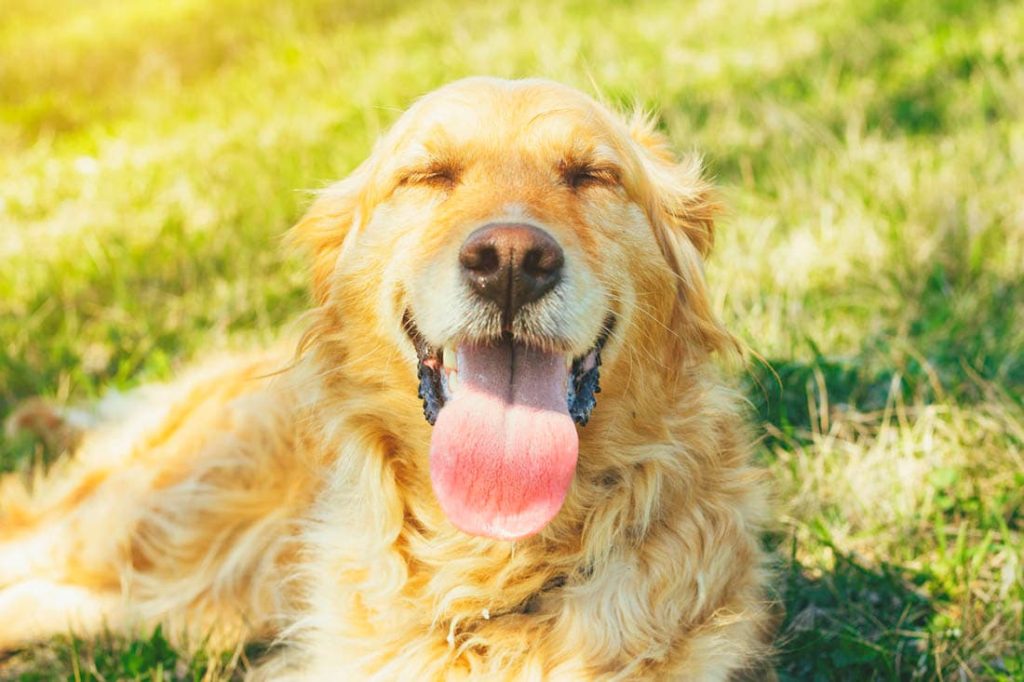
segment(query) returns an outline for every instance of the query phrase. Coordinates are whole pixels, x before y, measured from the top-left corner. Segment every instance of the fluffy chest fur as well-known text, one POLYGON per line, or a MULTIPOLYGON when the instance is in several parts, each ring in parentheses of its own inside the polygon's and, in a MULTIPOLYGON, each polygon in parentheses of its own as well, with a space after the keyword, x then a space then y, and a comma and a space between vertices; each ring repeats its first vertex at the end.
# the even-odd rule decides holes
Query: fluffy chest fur
POLYGON ((430 679, 610 679, 712 679, 719 650, 741 644, 745 657, 759 652, 769 617, 760 594, 760 554, 754 533, 766 510, 760 473, 746 465, 746 444, 735 398, 709 375, 695 377, 669 416, 643 424, 631 414, 612 415, 583 438, 581 463, 568 504, 544 532, 528 541, 510 542, 470 537, 453 528, 431 499, 429 479, 422 465, 423 443, 414 430, 388 428, 386 414, 339 417, 321 401, 303 424, 334 435, 330 483, 320 492, 304 542, 312 560, 301 572, 305 598, 292 632, 300 650, 321 652, 303 673, 328 679, 339 670, 366 679, 402 679, 421 674, 430 679), (689 674, 706 666, 707 677, 689 674))

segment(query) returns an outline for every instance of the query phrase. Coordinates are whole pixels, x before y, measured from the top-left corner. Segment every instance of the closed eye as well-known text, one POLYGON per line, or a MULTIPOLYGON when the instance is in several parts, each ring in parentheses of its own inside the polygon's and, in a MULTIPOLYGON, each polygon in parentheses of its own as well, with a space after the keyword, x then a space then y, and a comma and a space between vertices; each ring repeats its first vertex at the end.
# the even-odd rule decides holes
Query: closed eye
POLYGON ((604 186, 608 187, 618 185, 620 180, 620 175, 618 169, 612 166, 587 163, 563 162, 560 166, 560 170, 564 183, 573 189, 581 189, 592 186, 604 186))
POLYGON ((434 163, 424 167, 406 170, 399 175, 398 186, 426 186, 449 189, 458 183, 460 175, 460 169, 452 163, 434 163))

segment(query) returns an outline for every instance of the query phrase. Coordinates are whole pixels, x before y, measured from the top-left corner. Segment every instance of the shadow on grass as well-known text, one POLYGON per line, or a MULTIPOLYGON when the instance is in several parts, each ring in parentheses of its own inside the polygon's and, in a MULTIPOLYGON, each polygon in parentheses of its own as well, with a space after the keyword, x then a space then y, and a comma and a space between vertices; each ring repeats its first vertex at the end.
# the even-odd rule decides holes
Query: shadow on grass
MULTIPOLYGON (((882 411, 896 396, 907 404, 928 404, 944 400, 969 405, 986 399, 985 383, 1001 385, 1009 399, 1020 402, 1024 391, 1024 318, 1024 281, 1006 281, 984 273, 983 263, 964 273, 954 266, 935 264, 930 270, 919 274, 891 274, 892 299, 900 302, 888 316, 881 310, 874 314, 887 317, 880 330, 865 337, 857 353, 846 356, 831 355, 819 348, 812 338, 805 339, 810 358, 788 357, 752 360, 745 377, 745 391, 760 422, 770 424, 785 437, 802 441, 815 426, 816 412, 823 409, 867 413, 882 411)), ((871 285, 852 283, 847 294, 809 293, 807 299, 838 307, 844 306, 843 299, 855 299, 871 285)), ((863 298, 869 301, 887 298, 877 292, 863 298)), ((863 306, 864 302, 852 301, 851 306, 863 306)))
POLYGON ((794 538, 790 557, 778 583, 787 614, 776 639, 780 680, 805 682, 823 680, 932 680, 935 673, 930 650, 937 637, 931 631, 936 616, 930 601, 919 588, 929 578, 917 572, 885 563, 873 568, 829 545, 828 540, 818 537, 832 552, 834 563, 831 571, 816 571, 803 566, 796 557, 796 542, 794 538))

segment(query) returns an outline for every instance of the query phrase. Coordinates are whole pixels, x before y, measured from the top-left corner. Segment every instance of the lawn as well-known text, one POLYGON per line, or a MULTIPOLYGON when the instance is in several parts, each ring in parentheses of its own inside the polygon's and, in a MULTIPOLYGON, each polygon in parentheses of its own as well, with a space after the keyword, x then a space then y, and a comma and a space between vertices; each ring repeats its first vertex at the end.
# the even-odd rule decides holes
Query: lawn
MULTIPOLYGON (((728 205, 708 272, 716 308, 749 349, 747 367, 737 369, 762 436, 756 454, 774 480, 778 524, 764 539, 776 551, 777 595, 787 612, 776 643, 782 680, 1024 680, 1024 10, 1024 3, 977 0, 700 1, 448 2, 329 0, 5 0, 0 6, 0 418, 34 394, 72 403, 170 375, 204 350, 260 344, 283 333, 308 302, 301 262, 281 249, 280 237, 317 189, 356 166, 379 133, 418 95, 462 75, 547 76, 580 87, 614 104, 651 108, 679 149, 702 151, 728 205)), ((57 640, 0 661, 3 679, 228 679, 242 675, 247 653, 174 650, 160 631, 136 639, 57 640)), ((27 471, 54 456, 27 438, 0 438, 0 471, 27 471)))

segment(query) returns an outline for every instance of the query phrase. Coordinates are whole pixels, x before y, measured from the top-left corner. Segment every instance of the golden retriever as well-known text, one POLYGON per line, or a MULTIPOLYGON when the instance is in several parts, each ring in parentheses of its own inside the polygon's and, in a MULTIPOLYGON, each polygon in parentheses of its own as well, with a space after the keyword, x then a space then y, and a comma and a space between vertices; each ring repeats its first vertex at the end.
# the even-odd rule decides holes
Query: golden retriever
MULTIPOLYGON (((625 120, 574 89, 546 81, 474 78, 449 84, 414 103, 351 175, 323 192, 291 234, 310 254, 314 307, 300 344, 211 361, 175 382, 140 389, 99 406, 96 422, 79 434, 75 457, 29 487, 8 475, 0 492, 0 649, 59 632, 133 628, 158 622, 227 640, 274 637, 278 643, 253 676, 273 680, 596 679, 727 680, 764 660, 771 619, 758 532, 766 507, 761 473, 748 464, 748 437, 739 400, 715 370, 711 356, 736 347, 711 310, 701 261, 712 247, 715 204, 696 159, 677 160, 644 115, 625 120)), ((73 420, 36 403, 13 416, 14 426, 36 424, 64 434, 73 420)))

